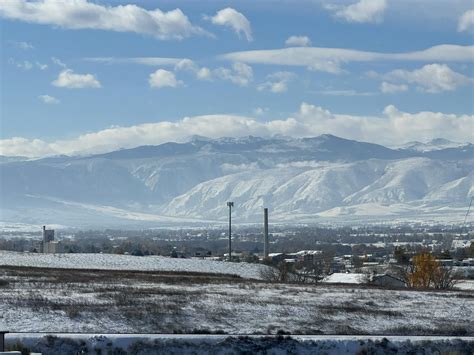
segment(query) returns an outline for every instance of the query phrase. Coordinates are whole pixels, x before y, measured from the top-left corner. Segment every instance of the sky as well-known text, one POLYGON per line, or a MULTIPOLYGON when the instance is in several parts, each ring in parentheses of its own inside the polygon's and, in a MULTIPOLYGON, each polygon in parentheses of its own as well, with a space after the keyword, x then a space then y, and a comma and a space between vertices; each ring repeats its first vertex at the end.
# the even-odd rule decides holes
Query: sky
POLYGON ((329 133, 346 138, 394 146, 409 142, 443 138, 460 142, 472 142, 474 130, 474 10, 471 0, 439 0, 257 1, 53 0, 5 0, 0 2, 1 68, 0 155, 37 157, 62 154, 91 154, 144 145, 187 140, 194 135, 216 138, 226 136, 275 136, 305 137, 329 133))

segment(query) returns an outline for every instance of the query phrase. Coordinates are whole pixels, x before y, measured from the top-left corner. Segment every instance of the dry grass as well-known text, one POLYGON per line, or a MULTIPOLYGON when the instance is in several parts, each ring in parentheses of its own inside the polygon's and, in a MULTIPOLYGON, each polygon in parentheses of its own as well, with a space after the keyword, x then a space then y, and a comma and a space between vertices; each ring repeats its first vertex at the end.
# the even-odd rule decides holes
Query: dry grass
MULTIPOLYGON (((40 321, 51 313, 68 324, 69 329, 85 329, 89 331, 104 331, 104 323, 110 331, 133 332, 182 333, 241 333, 274 334, 278 332, 288 332, 304 334, 404 334, 413 329, 411 335, 432 333, 445 335, 474 334, 473 324, 466 317, 453 328, 445 325, 452 321, 450 311, 468 312, 474 304, 471 292, 416 292, 409 290, 389 290, 356 286, 278 284, 247 280, 226 275, 186 273, 103 270, 46 269, 23 267, 1 267, 0 274, 4 286, 0 287, 0 298, 3 304, 18 312, 29 311, 40 321), (450 308, 447 312, 432 311, 434 307, 450 308)), ((66 330, 59 322, 52 331, 66 330)))

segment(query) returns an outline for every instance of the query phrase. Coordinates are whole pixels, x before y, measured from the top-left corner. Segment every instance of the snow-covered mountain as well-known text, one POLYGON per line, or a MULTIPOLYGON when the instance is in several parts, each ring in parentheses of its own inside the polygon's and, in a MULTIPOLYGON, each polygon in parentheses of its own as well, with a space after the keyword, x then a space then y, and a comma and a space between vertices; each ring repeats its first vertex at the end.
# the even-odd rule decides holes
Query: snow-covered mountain
POLYGON ((437 138, 432 140, 425 143, 420 142, 416 141, 410 142, 394 148, 404 149, 405 150, 409 150, 419 152, 424 152, 435 151, 450 148, 457 148, 462 147, 468 144, 455 142, 445 139, 441 138, 437 138))
POLYGON ((363 221, 370 218, 440 218, 463 219, 461 215, 474 192, 473 176, 474 148, 472 144, 422 151, 410 147, 393 149, 374 144, 352 141, 329 135, 301 139, 252 137, 211 139, 196 137, 186 143, 168 143, 156 146, 145 146, 85 157, 57 157, 35 160, 0 159, 1 221, 21 223, 53 223, 76 226, 93 225, 151 225, 224 221, 226 217, 226 201, 235 201, 235 221, 246 222, 260 220, 262 207, 269 207, 274 219, 287 222, 312 221, 343 218, 363 221))

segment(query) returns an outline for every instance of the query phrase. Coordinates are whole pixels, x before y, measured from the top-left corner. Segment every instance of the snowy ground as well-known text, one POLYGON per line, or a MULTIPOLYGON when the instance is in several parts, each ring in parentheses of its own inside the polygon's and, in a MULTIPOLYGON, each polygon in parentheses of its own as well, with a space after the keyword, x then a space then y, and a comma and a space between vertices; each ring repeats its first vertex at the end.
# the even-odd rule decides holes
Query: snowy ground
POLYGON ((166 271, 190 272, 213 273, 235 275, 245 278, 256 279, 260 279, 261 270, 266 266, 256 264, 244 263, 230 263, 222 261, 195 259, 189 259, 173 258, 158 256, 146 256, 140 257, 128 255, 102 254, 55 254, 25 253, 0 251, 0 266, 18 266, 60 268, 89 269, 116 270, 166 271))
POLYGON ((359 273, 334 273, 324 278, 323 282, 326 283, 339 284, 337 283, 348 284, 362 284, 367 277, 365 274, 359 273))
POLYGON ((222 332, 230 334, 275 334, 280 330, 294 334, 365 334, 388 335, 474 335, 474 293, 470 291, 425 292, 405 290, 388 290, 351 285, 308 285, 274 284, 220 275, 128 271, 120 270, 83 270, 0 267, 0 327, 13 332, 90 332, 165 333, 222 332))
POLYGON ((463 290, 467 290, 474 291, 474 280, 461 280, 460 282, 456 284, 455 288, 463 290))
POLYGON ((71 353, 92 354, 103 353, 114 353, 153 354, 159 353, 188 354, 198 355, 203 354, 317 354, 333 355, 346 354, 385 354, 389 353, 406 354, 437 354, 441 353, 470 354, 474 344, 474 338, 426 337, 378 337, 344 336, 281 336, 275 337, 259 336, 234 337, 219 335, 167 335, 145 334, 135 335, 95 334, 8 334, 6 340, 8 349, 27 349, 46 354, 60 354, 71 353))

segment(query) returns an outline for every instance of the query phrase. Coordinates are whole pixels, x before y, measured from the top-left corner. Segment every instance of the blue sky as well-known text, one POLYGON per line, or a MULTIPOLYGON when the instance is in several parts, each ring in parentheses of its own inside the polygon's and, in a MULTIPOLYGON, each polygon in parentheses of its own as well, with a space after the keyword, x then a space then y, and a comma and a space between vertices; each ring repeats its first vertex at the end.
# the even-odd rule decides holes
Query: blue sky
POLYGON ((323 1, 73 1, 45 0, 41 1, 7 0, 0 3, 2 64, 0 154, 33 156, 90 153, 168 141, 183 141, 194 133, 214 137, 233 135, 274 135, 304 136, 330 133, 349 138, 394 145, 413 140, 427 140, 438 137, 461 141, 473 141, 474 13, 471 1, 383 0, 323 1))

